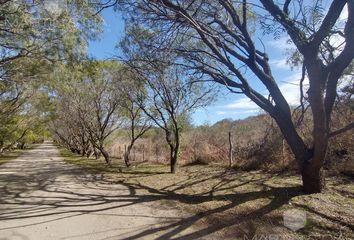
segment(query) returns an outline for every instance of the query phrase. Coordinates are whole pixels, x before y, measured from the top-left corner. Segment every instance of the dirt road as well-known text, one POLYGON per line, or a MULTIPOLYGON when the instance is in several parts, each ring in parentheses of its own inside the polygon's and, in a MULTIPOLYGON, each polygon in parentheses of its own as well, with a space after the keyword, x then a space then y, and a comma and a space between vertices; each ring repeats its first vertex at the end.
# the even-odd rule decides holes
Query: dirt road
POLYGON ((59 156, 57 148, 50 143, 47 142, 37 148, 29 151, 17 159, 0 166, 0 240, 24 240, 31 239, 35 240, 72 239, 163 239, 186 239, 182 236, 192 231, 189 226, 180 227, 179 223, 184 222, 181 214, 172 209, 156 207, 157 201, 145 198, 133 188, 122 181, 112 181, 100 175, 92 175, 77 167, 65 163, 59 156))

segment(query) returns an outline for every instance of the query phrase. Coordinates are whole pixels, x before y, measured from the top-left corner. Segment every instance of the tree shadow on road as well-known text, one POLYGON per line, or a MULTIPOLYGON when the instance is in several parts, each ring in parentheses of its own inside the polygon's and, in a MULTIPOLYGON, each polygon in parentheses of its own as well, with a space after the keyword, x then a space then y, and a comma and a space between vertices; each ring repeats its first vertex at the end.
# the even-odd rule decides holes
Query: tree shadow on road
MULTIPOLYGON (((17 228, 45 223, 87 214, 106 214, 110 210, 147 203, 157 206, 163 201, 168 201, 191 205, 207 203, 214 201, 227 202, 226 204, 201 212, 184 216, 160 216, 142 213, 129 215, 129 217, 137 217, 156 218, 159 223, 147 226, 140 231, 127 233, 127 236, 116 236, 117 239, 143 239, 158 235, 157 239, 193 239, 202 238, 228 227, 238 224, 251 218, 258 218, 286 204, 292 197, 300 194, 300 189, 296 187, 274 187, 264 186, 264 190, 214 195, 219 190, 225 190, 225 185, 231 181, 220 177, 220 181, 207 192, 199 194, 189 194, 181 193, 180 190, 194 184, 199 184, 200 180, 193 178, 188 179, 166 188, 160 189, 145 185, 138 182, 134 183, 122 179, 116 180, 101 174, 95 174, 87 172, 77 167, 69 166, 63 167, 62 163, 55 164, 51 163, 50 167, 46 168, 44 163, 39 170, 32 168, 29 173, 7 174, 0 175, 0 182, 2 186, 0 190, 0 222, 4 221, 24 219, 33 219, 30 224, 13 226, 8 228, 17 228), (269 199, 268 203, 250 212, 238 214, 228 219, 209 225, 204 226, 198 222, 236 207, 240 205, 258 199, 269 199)), ((240 183, 240 186, 251 182, 262 185, 265 179, 256 178, 255 180, 249 180, 240 183)), ((0 231, 8 229, 0 226, 0 231)), ((210 176, 207 178, 214 178, 217 176, 210 176)))

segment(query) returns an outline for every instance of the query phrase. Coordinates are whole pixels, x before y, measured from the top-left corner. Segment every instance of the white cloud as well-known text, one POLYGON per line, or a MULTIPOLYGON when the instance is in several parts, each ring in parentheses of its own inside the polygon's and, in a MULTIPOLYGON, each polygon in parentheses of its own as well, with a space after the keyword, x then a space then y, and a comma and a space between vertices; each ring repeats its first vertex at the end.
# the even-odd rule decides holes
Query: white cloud
POLYGON ((295 46, 290 40, 287 36, 283 36, 278 39, 270 40, 266 42, 266 46, 269 46, 275 49, 277 49, 283 51, 290 49, 296 48, 295 47, 295 46))
MULTIPOLYGON (((281 91, 290 106, 298 106, 300 103, 300 86, 301 72, 293 72, 291 75, 283 79, 278 83, 281 91)), ((221 116, 225 115, 236 114, 243 114, 252 115, 256 114, 260 112, 260 107, 259 107, 247 97, 242 97, 235 100, 230 103, 223 106, 218 106, 219 111, 216 111, 216 114, 221 116)), ((304 92, 305 96, 308 89, 309 84, 307 78, 305 78, 304 83, 304 92)), ((263 95, 267 98, 268 94, 263 95)))
POLYGON ((288 64, 287 65, 287 61, 286 58, 282 58, 284 59, 273 59, 269 61, 270 66, 273 67, 280 69, 284 69, 289 70, 290 68, 288 64))
POLYGON ((293 82, 288 82, 290 83, 285 83, 280 86, 280 89, 286 99, 289 104, 294 106, 299 105, 300 101, 300 92, 298 82, 297 83, 293 82))
MULTIPOLYGON (((301 73, 297 72, 292 75, 286 78, 279 86, 280 89, 290 106, 298 106, 300 103, 300 85, 301 73)), ((308 88, 309 83, 307 78, 306 77, 303 84, 304 86, 304 93, 306 96, 306 92, 308 88)))
POLYGON ((248 98, 247 97, 243 97, 243 98, 238 99, 231 103, 224 106, 227 109, 241 109, 246 110, 244 109, 250 110, 259 109, 259 107, 253 102, 248 98))
POLYGON ((216 111, 217 115, 226 115, 228 113, 224 111, 217 111, 217 113, 216 111))
MULTIPOLYGON (((300 103, 300 86, 301 72, 296 72, 290 76, 286 78, 280 83, 279 82, 279 87, 281 91, 288 103, 292 106, 298 106, 300 103)), ((247 113, 254 113, 260 110, 258 106, 247 97, 243 97, 236 100, 231 103, 224 106, 220 106, 221 108, 229 110, 236 110, 240 112, 247 113)), ((303 84, 304 86, 304 94, 306 95, 309 83, 306 77, 303 84)), ((220 115, 226 111, 220 111, 219 115, 220 115)), ((263 95, 268 98, 267 94, 263 95)))
POLYGON ((260 108, 256 109, 246 110, 242 110, 234 113, 238 113, 241 112, 243 114, 258 114, 260 112, 260 108))

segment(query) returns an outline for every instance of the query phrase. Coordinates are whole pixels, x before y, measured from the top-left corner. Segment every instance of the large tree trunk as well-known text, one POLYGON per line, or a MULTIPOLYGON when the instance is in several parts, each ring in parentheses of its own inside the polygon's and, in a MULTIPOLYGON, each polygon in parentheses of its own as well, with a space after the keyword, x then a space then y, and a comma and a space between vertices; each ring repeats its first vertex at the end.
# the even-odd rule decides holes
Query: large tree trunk
POLYGON ((83 158, 85 156, 89 156, 90 154, 90 147, 89 142, 85 142, 83 145, 83 149, 82 154, 83 158))
POLYGON ((86 154, 86 151, 84 147, 81 151, 81 155, 83 158, 86 154))
POLYGON ((135 140, 132 140, 125 153, 124 154, 124 160, 127 167, 130 167, 131 166, 130 161, 130 153, 134 145, 135 140))
POLYGON ((21 150, 25 149, 25 142, 21 142, 19 145, 19 147, 21 150))
POLYGON ((80 150, 79 150, 75 148, 71 148, 70 151, 75 154, 79 154, 80 156, 80 150))
POLYGON ((230 131, 228 135, 229 137, 228 136, 229 142, 229 167, 232 168, 233 162, 233 149, 232 136, 230 131))
POLYGON ((94 151, 91 149, 90 149, 87 151, 86 158, 89 158, 93 156, 94 155, 94 151))
POLYGON ((326 108, 324 102, 324 97, 326 84, 328 77, 328 72, 324 70, 324 66, 317 56, 317 52, 310 52, 304 55, 304 63, 306 67, 310 85, 308 92, 308 100, 311 107, 313 122, 313 131, 312 158, 308 161, 303 163, 302 169, 303 191, 308 194, 321 192, 325 185, 325 180, 323 176, 322 169, 328 148, 330 115, 327 118, 326 113, 326 108))
POLYGON ((101 149, 99 149, 103 156, 106 163, 111 167, 111 160, 109 155, 107 151, 102 147, 99 148, 101 149))
POLYGON ((94 146, 94 151, 95 159, 98 160, 99 159, 101 154, 97 148, 95 147, 94 146))
POLYGON ((178 149, 175 147, 171 147, 170 145, 170 172, 172 173, 176 173, 177 163, 178 149))
POLYGON ((307 194, 319 193, 324 189, 325 185, 325 180, 322 168, 319 168, 312 165, 314 164, 304 164, 304 165, 301 171, 303 186, 303 192, 307 194))
POLYGON ((326 155, 326 150, 328 142, 327 136, 321 139, 317 138, 314 141, 314 145, 321 149, 321 151, 316 150, 308 148, 298 134, 290 118, 286 119, 287 117, 278 113, 273 116, 277 123, 291 149, 294 154, 299 166, 300 172, 302 176, 303 186, 303 192, 307 194, 318 193, 322 191, 325 185, 325 180, 322 171, 323 162, 326 155))
POLYGON ((170 148, 170 172, 172 173, 176 173, 178 155, 180 143, 179 136, 179 130, 176 125, 175 131, 173 132, 166 132, 166 139, 168 144, 170 148), (173 138, 175 139, 172 139, 172 135, 173 133, 173 138))
POLYGON ((178 155, 180 143, 179 140, 179 133, 177 130, 175 133, 175 145, 172 144, 171 151, 171 173, 175 173, 176 172, 177 164, 178 155))
POLYGON ((130 144, 124 154, 124 159, 126 166, 126 167, 130 167, 131 166, 130 161, 130 156, 131 148, 132 148, 130 144))
POLYGON ((4 142, 2 141, 0 141, 0 153, 3 153, 4 149, 4 142))
MULTIPOLYGON (((325 180, 323 170, 323 164, 326 157, 326 152, 328 143, 328 139, 323 139, 322 142, 322 151, 324 152, 319 152, 314 149, 314 150, 310 152, 311 154, 311 158, 302 162, 301 171, 303 186, 303 191, 305 194, 320 193, 325 187, 325 180)), ((318 147, 321 144, 317 144, 318 147)))

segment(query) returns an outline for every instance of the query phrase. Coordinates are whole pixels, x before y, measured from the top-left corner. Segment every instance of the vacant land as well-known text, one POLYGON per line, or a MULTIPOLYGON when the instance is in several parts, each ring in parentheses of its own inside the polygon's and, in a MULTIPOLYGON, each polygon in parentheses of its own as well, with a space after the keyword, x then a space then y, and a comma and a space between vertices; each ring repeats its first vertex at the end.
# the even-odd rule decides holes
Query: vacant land
POLYGON ((178 173, 170 175, 168 166, 143 163, 128 169, 117 159, 111 168, 105 166, 102 160, 86 159, 72 154, 65 150, 60 151, 66 162, 76 164, 88 169, 98 176, 114 183, 119 182, 127 186, 138 196, 142 197, 143 201, 156 203, 156 208, 178 209, 182 212, 189 212, 192 216, 173 223, 169 226, 147 230, 147 233, 162 231, 171 228, 170 235, 165 235, 171 237, 193 225, 198 230, 183 236, 189 239, 201 238, 210 239, 217 239, 221 237, 228 239, 272 239, 269 237, 278 237, 275 239, 354 239, 354 184, 352 179, 346 177, 328 178, 327 188, 323 193, 310 195, 302 195, 300 188, 300 178, 297 174, 289 175, 275 175, 258 171, 248 172, 242 172, 215 165, 197 165, 180 167, 178 173), (293 231, 285 227, 283 221, 283 213, 294 208, 306 214, 305 226, 299 230, 293 231))

